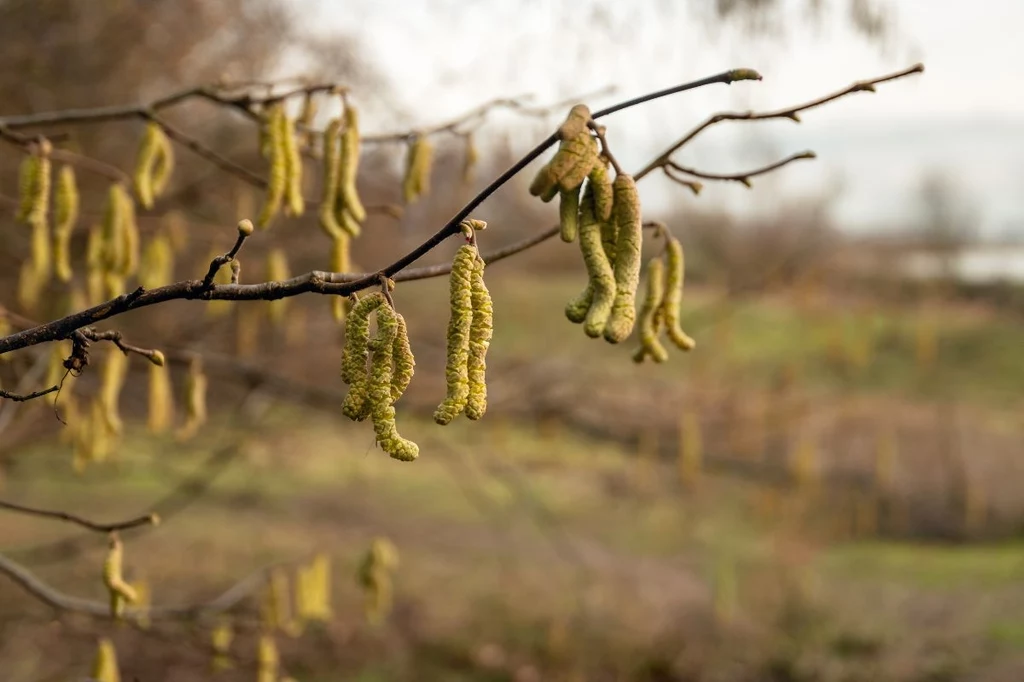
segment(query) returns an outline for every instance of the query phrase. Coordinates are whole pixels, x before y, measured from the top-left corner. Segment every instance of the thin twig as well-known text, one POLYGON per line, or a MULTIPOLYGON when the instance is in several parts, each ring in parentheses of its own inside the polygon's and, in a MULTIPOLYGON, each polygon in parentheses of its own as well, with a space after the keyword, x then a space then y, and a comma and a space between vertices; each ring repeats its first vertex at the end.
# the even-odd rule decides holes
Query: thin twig
POLYGON ((922 72, 925 68, 921 63, 903 70, 873 79, 858 81, 839 91, 799 105, 779 110, 758 113, 750 111, 746 112, 724 112, 713 115, 681 138, 651 162, 634 177, 638 180, 658 168, 666 164, 674 153, 687 144, 708 127, 723 121, 749 121, 787 118, 799 123, 799 113, 825 104, 857 92, 874 92, 876 85, 922 72))
POLYGON ((706 180, 727 181, 734 181, 742 184, 749 188, 752 184, 750 179, 756 176, 766 174, 799 160, 812 160, 816 158, 816 154, 810 150, 795 154, 773 163, 749 171, 729 174, 719 174, 707 172, 683 166, 672 161, 667 161, 663 169, 668 175, 670 170, 706 180))
POLYGON ((22 402, 32 400, 49 394, 55 392, 60 389, 58 385, 54 385, 48 388, 27 394, 15 394, 2 389, 0 389, 0 398, 4 398, 16 402, 22 402))
POLYGON ((106 524, 97 523, 71 513, 62 511, 40 509, 0 500, 0 508, 19 513, 56 519, 70 522, 96 532, 111 532, 128 529, 144 525, 158 525, 159 517, 154 513, 124 521, 106 524))

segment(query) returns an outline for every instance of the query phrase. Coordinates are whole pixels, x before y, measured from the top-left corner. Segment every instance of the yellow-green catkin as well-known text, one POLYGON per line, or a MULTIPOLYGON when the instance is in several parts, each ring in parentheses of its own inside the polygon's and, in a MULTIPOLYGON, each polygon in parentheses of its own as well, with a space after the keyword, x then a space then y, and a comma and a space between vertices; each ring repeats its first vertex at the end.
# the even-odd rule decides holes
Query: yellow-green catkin
POLYGON ((614 201, 612 181, 609 175, 606 162, 602 157, 593 167, 588 177, 588 187, 594 196, 594 207, 597 220, 603 223, 609 221, 611 218, 614 201))
POLYGON ((573 322, 584 322, 584 331, 590 338, 599 338, 605 330, 615 300, 616 284, 613 267, 602 245, 601 236, 602 227, 595 213, 595 195, 591 185, 587 187, 581 205, 580 230, 580 246, 588 277, 588 285, 584 292, 566 306, 566 315, 573 322))
POLYGON ((272 635, 268 634, 263 634, 259 637, 257 660, 257 678, 258 682, 278 682, 278 672, 280 663, 278 649, 275 641, 272 635))
POLYGON ((385 538, 376 538, 360 563, 357 573, 357 580, 365 595, 365 612, 368 620, 374 624, 379 624, 390 610, 392 597, 391 573, 397 565, 398 560, 397 551, 392 543, 385 538))
POLYGON ((143 251, 139 267, 138 278, 140 285, 147 289, 157 288, 169 284, 173 281, 174 269, 174 251, 169 237, 161 231, 150 240, 143 251))
POLYGON ((673 236, 668 236, 666 243, 666 250, 665 255, 667 266, 664 302, 661 308, 665 327, 669 338, 676 346, 685 351, 692 350, 696 344, 694 340, 683 331, 680 325, 680 309, 682 300, 684 281, 684 270, 685 264, 682 244, 673 236))
POLYGON ((54 218, 53 249, 54 273, 57 279, 62 282, 69 282, 73 275, 71 264, 70 239, 78 218, 80 201, 74 169, 68 165, 63 165, 58 173, 54 204, 55 212, 54 218))
POLYGON ((374 292, 360 299, 353 307, 347 318, 340 373, 342 381, 350 386, 342 407, 343 415, 355 421, 361 421, 370 415, 371 405, 368 399, 368 376, 366 366, 369 355, 369 315, 383 305, 388 305, 383 294, 379 292, 374 292))
POLYGON ((138 595, 134 588, 123 579, 122 571, 123 561, 123 545, 115 532, 111 533, 108 542, 108 552, 103 565, 103 581, 108 591, 110 603, 111 615, 116 618, 122 617, 125 604, 133 604, 137 601, 138 595))
POLYGON ((158 434, 166 432, 170 427, 173 420, 173 392, 169 369, 166 365, 164 354, 157 350, 150 362, 149 372, 148 415, 147 425, 150 432, 158 434))
POLYGON ((469 393, 465 410, 466 417, 472 420, 479 420, 485 414, 487 407, 486 368, 486 356, 493 334, 493 303, 484 279, 485 263, 478 253, 476 258, 471 283, 472 320, 470 329, 469 352, 467 367, 469 393))
POLYGON ((303 186, 303 164, 295 132, 294 120, 285 113, 278 120, 278 124, 281 128, 281 137, 286 167, 285 208, 286 215, 293 216, 301 216, 305 210, 305 204, 302 192, 303 186))
POLYGON ((231 645, 234 638, 234 632, 230 619, 223 617, 219 619, 217 624, 211 633, 211 644, 213 651, 213 656, 211 662, 211 667, 214 672, 218 672, 230 669, 233 667, 230 651, 231 645))
POLYGON ((19 202, 15 217, 18 222, 30 222, 29 218, 36 203, 36 190, 42 170, 39 155, 35 154, 25 155, 19 168, 19 202))
POLYGON ((168 183, 174 165, 173 148, 162 127, 151 120, 147 125, 136 158, 136 163, 133 178, 137 198, 141 206, 147 210, 152 208, 155 199, 162 195, 168 183))
POLYGON ((119 403, 120 395, 128 369, 128 358, 125 353, 111 343, 107 350, 105 362, 103 368, 99 398, 102 406, 105 423, 109 431, 115 434, 121 434, 123 427, 119 412, 119 403))
POLYGON ((641 363, 649 356, 655 363, 662 363, 668 360, 668 354, 658 337, 660 325, 655 321, 662 307, 665 295, 665 266, 661 258, 655 258, 649 262, 647 268, 646 291, 639 319, 639 334, 640 346, 634 354, 633 359, 636 363, 641 363))
POLYGON ((289 180, 286 142, 283 137, 284 120, 286 116, 282 103, 278 102, 271 105, 266 113, 262 133, 261 146, 266 149, 265 155, 269 163, 269 178, 263 205, 257 220, 257 226, 261 229, 267 228, 280 211, 289 180))
POLYGON ((450 275, 450 318, 447 331, 446 397, 434 412, 434 421, 441 425, 447 425, 465 409, 469 394, 468 363, 471 329, 473 316, 472 297, 472 279, 478 254, 475 246, 467 244, 461 247, 454 258, 450 275))
POLYGON ((559 128, 558 135, 560 142, 559 147, 552 159, 538 170, 529 188, 530 193, 546 202, 552 199, 560 192, 569 192, 579 187, 596 166, 601 163, 596 142, 589 132, 588 124, 591 119, 590 111, 585 105, 579 104, 572 107, 566 119, 559 128))
POLYGON ((461 177, 463 183, 468 185, 472 182, 474 171, 479 161, 479 152, 473 133, 469 133, 464 136, 464 153, 461 177))
POLYGON ((359 117, 357 109, 347 102, 343 111, 344 129, 341 138, 340 159, 336 205, 336 216, 342 227, 354 237, 358 237, 361 230, 360 226, 366 219, 366 212, 358 193, 357 184, 358 169, 360 158, 359 117))
POLYGON ((340 155, 339 143, 343 122, 341 118, 336 118, 329 123, 324 132, 322 140, 323 148, 323 173, 321 193, 321 201, 318 213, 318 221, 322 230, 333 239, 337 239, 338 235, 344 234, 335 213, 335 207, 339 191, 340 155))
POLYGON ((120 682, 120 676, 115 647, 112 641, 108 638, 101 638, 99 640, 92 670, 92 678, 97 682, 120 682))
POLYGON ((307 574, 309 597, 305 617, 309 620, 327 622, 333 617, 331 602, 331 585, 330 562, 329 557, 323 553, 317 553, 307 570, 307 574))
POLYGON ((410 142, 407 156, 405 172, 403 183, 403 196, 406 203, 410 204, 429 193, 430 183, 430 176, 433 163, 433 146, 425 135, 417 134, 410 142))
POLYGON ((604 339, 611 343, 618 343, 624 340, 631 334, 636 318, 635 299, 639 281, 642 241, 642 225, 640 199, 633 177, 627 174, 618 174, 613 184, 614 197, 613 218, 617 229, 616 250, 614 266, 616 293, 611 313, 604 331, 604 339))
POLYGON ((176 435, 179 440, 187 440, 193 437, 207 420, 207 402, 206 397, 208 385, 208 380, 203 370, 201 360, 197 358, 190 362, 189 370, 186 376, 184 402, 186 418, 184 422, 178 430, 176 435))
POLYGON ((560 236, 563 242, 570 243, 575 241, 578 232, 580 207, 579 206, 581 187, 577 187, 572 190, 560 192, 560 236))
POLYGON ((397 402, 404 394, 414 376, 415 366, 415 361, 410 342, 406 323, 404 317, 396 312, 397 331, 392 351, 393 355, 394 371, 392 379, 391 393, 392 403, 397 402))
MULTIPOLYGON (((329 271, 337 273, 346 273, 352 271, 352 265, 350 257, 350 234, 340 230, 332 239, 329 271)), ((343 322, 351 305, 348 297, 338 296, 331 297, 332 316, 335 321, 339 323, 343 322)))
POLYGON ((399 331, 398 314, 386 303, 377 308, 377 332, 375 338, 369 343, 371 368, 366 392, 378 445, 392 458, 401 461, 413 461, 418 457, 419 449, 415 443, 400 436, 397 430, 392 394, 395 383, 395 344, 399 331))
MULTIPOLYGON (((290 278, 290 271, 285 252, 280 248, 275 248, 268 253, 266 265, 266 276, 268 282, 281 282, 290 278)), ((288 299, 281 298, 267 302, 267 313, 270 323, 274 326, 279 326, 284 322, 288 304, 288 299)))

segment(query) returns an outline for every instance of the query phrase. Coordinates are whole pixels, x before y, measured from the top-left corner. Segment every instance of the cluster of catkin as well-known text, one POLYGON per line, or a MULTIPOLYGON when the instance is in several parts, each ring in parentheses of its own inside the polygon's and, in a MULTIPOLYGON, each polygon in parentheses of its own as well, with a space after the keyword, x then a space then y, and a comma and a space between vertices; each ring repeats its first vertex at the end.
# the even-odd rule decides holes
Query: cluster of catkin
POLYGON ((53 145, 44 139, 32 145, 30 154, 25 157, 19 171, 19 201, 15 219, 31 227, 30 258, 22 265, 17 292, 19 303, 26 312, 37 312, 46 285, 54 278, 63 283, 69 282, 72 277, 70 241, 79 213, 79 196, 75 174, 72 167, 65 165, 58 170, 55 192, 53 188, 51 154, 53 145), (51 231, 51 199, 53 206, 51 231))
POLYGON ((636 184, 632 176, 620 172, 610 180, 606 159, 600 152, 597 141, 590 133, 591 116, 588 108, 581 104, 573 107, 558 132, 560 143, 555 156, 540 169, 530 186, 530 193, 546 202, 559 195, 561 236, 565 242, 579 241, 589 279, 586 290, 566 306, 566 315, 573 323, 582 323, 586 334, 593 338, 604 337, 609 343, 620 343, 630 335, 635 323, 636 313, 634 300, 639 282, 642 241, 641 207, 636 184))
POLYGON ((391 302, 383 292, 374 292, 358 300, 348 317, 341 366, 341 378, 349 387, 342 409, 344 415, 355 421, 362 421, 369 416, 374 424, 377 444, 393 458, 404 461, 412 461, 419 455, 419 448, 415 443, 400 436, 397 430, 394 403, 401 398, 413 378, 415 362, 409 341, 405 320, 393 307, 391 302), (370 339, 370 316, 375 312, 376 334, 370 339))
POLYGON ((651 260, 647 266, 646 289, 639 320, 639 334, 640 346, 633 355, 634 362, 641 363, 648 357, 658 364, 668 360, 668 353, 659 338, 664 331, 672 343, 682 350, 689 351, 695 347, 695 341, 683 331, 680 325, 680 310, 682 299, 684 276, 684 254, 682 245, 672 234, 665 231, 665 251, 663 255, 651 260))
MULTIPOLYGON (((493 307, 491 297, 484 281, 484 260, 480 255, 475 242, 461 246, 453 261, 450 276, 450 317, 447 331, 446 396, 434 412, 433 418, 437 424, 446 425, 463 412, 471 420, 481 419, 487 409, 486 356, 493 333, 493 307)), ((480 226, 480 221, 472 221, 480 226)))

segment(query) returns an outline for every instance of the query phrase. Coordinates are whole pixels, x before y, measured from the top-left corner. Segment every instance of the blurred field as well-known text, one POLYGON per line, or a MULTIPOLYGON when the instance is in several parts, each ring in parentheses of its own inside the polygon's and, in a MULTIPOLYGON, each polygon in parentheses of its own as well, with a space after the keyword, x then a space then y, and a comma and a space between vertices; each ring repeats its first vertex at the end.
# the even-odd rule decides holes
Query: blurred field
MULTIPOLYGON (((444 280, 399 288, 395 296, 408 317, 418 361, 417 379, 398 409, 400 430, 421 445, 421 459, 410 466, 391 461, 373 448, 371 429, 345 420, 324 400, 302 406, 270 389, 249 398, 259 426, 241 424, 245 411, 225 414, 188 448, 133 432, 115 460, 73 475, 67 450, 45 438, 23 453, 3 484, 10 496, 103 519, 135 515, 194 475, 211 486, 157 529, 126 533, 129 570, 151 582, 155 603, 181 603, 209 598, 258 566, 326 549, 334 559, 336 621, 294 640, 281 638, 283 668, 298 680, 406 680, 1008 680, 1023 675, 1024 546, 1017 540, 1020 430, 1022 324, 979 306, 945 306, 926 310, 788 293, 736 301, 706 289, 688 294, 686 325, 700 346, 689 356, 674 351, 669 364, 635 366, 627 349, 589 340, 562 316, 562 305, 582 283, 577 275, 538 283, 494 267, 489 277, 497 314, 491 358, 491 408, 484 421, 440 428, 428 421, 443 373, 444 280), (375 536, 390 537, 401 553, 394 613, 380 629, 365 624, 353 571, 375 536), (231 454, 224 471, 209 469, 207 457, 226 446, 231 454), (955 428, 959 450, 940 447, 955 428), (972 473, 968 483, 954 476, 959 465, 972 473), (963 439, 986 438, 984 452, 963 439), (987 544, 948 543, 989 537, 987 544)), ((68 680, 68 670, 89 671, 96 629, 71 617, 58 620, 4 581, 0 586, 0 664, 10 680, 68 680)), ((103 599, 98 573, 104 542, 90 537, 84 560, 62 561, 43 545, 75 533, 50 522, 2 515, 3 551, 67 593, 103 599)), ((157 626, 149 634, 114 628, 123 679, 195 680, 207 674, 202 628, 168 641, 157 626)), ((336 339, 295 367, 310 377, 334 376, 337 348, 336 339)), ((253 635, 238 635, 239 668, 216 679, 252 679, 253 635)), ((311 315, 310 335, 330 339, 320 313, 311 315)))

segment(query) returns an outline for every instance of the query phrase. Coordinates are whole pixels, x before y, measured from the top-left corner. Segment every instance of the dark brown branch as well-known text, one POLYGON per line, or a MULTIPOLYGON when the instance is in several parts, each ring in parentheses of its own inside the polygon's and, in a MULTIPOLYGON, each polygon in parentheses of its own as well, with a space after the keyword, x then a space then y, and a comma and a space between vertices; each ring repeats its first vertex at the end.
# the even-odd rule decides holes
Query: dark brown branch
POLYGON ((16 402, 22 402, 32 400, 49 394, 59 390, 59 385, 55 385, 48 388, 30 393, 31 394, 20 394, 11 393, 0 388, 0 398, 7 399, 16 402))
POLYGON ((743 184, 749 188, 752 184, 749 178, 769 173, 782 167, 799 160, 811 160, 816 158, 816 154, 811 151, 800 152, 784 159, 750 171, 730 174, 718 174, 701 171, 683 166, 672 161, 667 161, 662 169, 671 176, 670 171, 681 173, 706 180, 727 181, 734 181, 743 184))
MULTIPOLYGON (((351 282, 335 283, 330 281, 330 273, 315 271, 283 281, 248 285, 238 284, 208 285, 202 280, 188 280, 146 291, 141 287, 130 293, 43 325, 21 331, 0 339, 0 354, 37 344, 69 337, 74 331, 126 312, 173 300, 273 300, 308 293, 314 293, 346 296, 376 285, 380 274, 392 278, 450 237, 461 233, 460 224, 485 200, 558 141, 558 135, 555 131, 481 191, 438 231, 409 253, 376 273, 351 282)), ((593 113, 592 118, 596 119, 654 99, 716 83, 728 84, 738 80, 753 78, 750 71, 740 69, 729 71, 630 100, 593 113)))
POLYGON ((61 511, 40 509, 0 500, 0 508, 23 514, 45 517, 70 522, 96 532, 110 532, 129 529, 144 525, 158 525, 159 517, 155 514, 150 514, 125 521, 106 524, 97 523, 71 513, 61 511))
POLYGON ((634 177, 638 180, 656 169, 665 165, 673 154, 710 126, 723 121, 749 121, 787 118, 799 123, 799 113, 825 104, 857 92, 875 92, 875 85, 923 72, 925 67, 921 64, 916 65, 895 73, 868 80, 858 81, 843 89, 833 93, 805 103, 784 109, 766 112, 724 112, 713 115, 681 138, 651 162, 634 177))
POLYGON ((259 188, 266 188, 268 183, 266 179, 256 173, 218 153, 198 140, 177 128, 164 119, 153 114, 148 114, 144 117, 161 127, 169 138, 180 144, 219 168, 248 182, 259 188))

